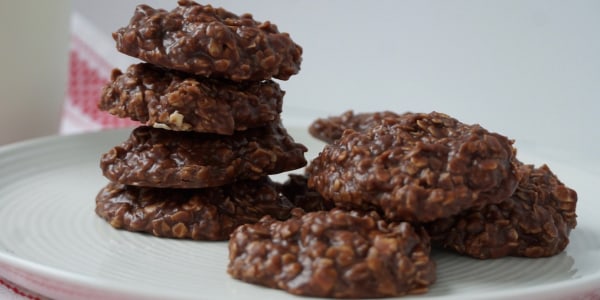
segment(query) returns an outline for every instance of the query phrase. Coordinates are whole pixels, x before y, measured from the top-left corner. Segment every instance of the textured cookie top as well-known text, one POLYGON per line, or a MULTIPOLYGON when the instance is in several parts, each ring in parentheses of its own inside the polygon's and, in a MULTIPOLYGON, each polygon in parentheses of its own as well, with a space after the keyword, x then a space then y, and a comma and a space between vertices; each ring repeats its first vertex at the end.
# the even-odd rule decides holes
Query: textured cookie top
POLYGON ((489 204, 481 208, 474 208, 466 210, 455 216, 438 220, 426 225, 434 243, 462 254, 482 259, 508 256, 541 257, 551 256, 559 253, 569 244, 569 233, 576 225, 576 211, 577 193, 564 185, 546 165, 536 168, 532 165, 521 165, 520 170, 523 176, 514 194, 498 204, 489 204))
POLYGON ((145 125, 182 131, 210 132, 229 135, 235 131, 264 125, 276 119, 281 111, 284 93, 275 81, 249 82, 236 83, 229 81, 212 79, 169 70, 146 63, 130 65, 124 74, 116 69, 112 72, 111 81, 103 89, 99 108, 119 117, 128 117, 133 120, 143 122, 145 125))
POLYGON ((512 142, 504 136, 489 132, 478 125, 466 125, 444 114, 434 112, 427 114, 408 113, 396 118, 386 118, 380 124, 362 131, 346 130, 341 137, 332 144, 326 146, 317 158, 306 168, 309 175, 308 185, 339 207, 367 210, 375 209, 391 220, 414 221, 429 221, 453 215, 465 209, 490 203, 496 203, 510 196, 515 189, 519 178, 512 142))
POLYGON ((248 179, 258 179, 264 176, 300 168, 307 164, 303 154, 307 149, 302 144, 296 143, 278 121, 267 126, 238 132, 229 136, 225 136, 213 134, 166 130, 143 126, 135 129, 126 141, 102 155, 100 164, 104 174, 109 180, 123 184, 150 187, 197 188, 219 186, 239 180, 248 179))
POLYGON ((130 21, 129 25, 120 29, 113 33, 117 48, 120 52, 136 57, 153 64, 202 76, 229 79, 235 81, 259 81, 274 77, 285 81, 300 70, 302 48, 293 42, 287 33, 280 33, 275 25, 269 22, 258 22, 249 14, 237 15, 222 8, 214 8, 209 5, 203 5, 187 0, 180 0, 177 7, 170 11, 155 9, 147 5, 139 5, 130 21))
POLYGON ((231 232, 238 226, 248 223, 255 223, 265 215, 269 215, 277 219, 289 219, 293 204, 279 193, 280 186, 266 177, 255 181, 240 181, 232 184, 214 188, 190 189, 146 188, 110 183, 98 193, 96 200, 96 213, 116 228, 132 231, 146 232, 161 237, 191 239, 198 240, 227 240, 231 232))
POLYGON ((352 129, 356 131, 362 131, 368 128, 380 124, 385 118, 396 118, 400 115, 390 111, 377 112, 361 113, 354 113, 352 110, 344 112, 341 116, 331 116, 327 118, 319 118, 309 125, 309 132, 312 136, 325 142, 330 143, 340 138, 346 129, 352 129))
POLYGON ((429 285, 435 281, 435 264, 430 257, 430 247, 428 234, 421 228, 413 226, 407 222, 389 223, 383 220, 374 212, 366 213, 352 212, 336 209, 303 214, 295 208, 292 218, 285 221, 277 221, 270 217, 265 217, 255 224, 247 224, 239 227, 232 233, 229 244, 229 263, 228 272, 234 277, 248 282, 285 290, 293 294, 322 297, 349 298, 362 298, 385 297, 422 293, 426 292, 429 285))

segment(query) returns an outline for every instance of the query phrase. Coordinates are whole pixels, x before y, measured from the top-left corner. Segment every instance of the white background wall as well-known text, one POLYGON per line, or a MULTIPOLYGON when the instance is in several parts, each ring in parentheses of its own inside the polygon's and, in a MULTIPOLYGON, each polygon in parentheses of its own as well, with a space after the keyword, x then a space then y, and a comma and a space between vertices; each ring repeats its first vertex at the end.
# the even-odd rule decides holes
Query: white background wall
MULTIPOLYGON (((270 0, 252 1, 216 0, 211 3, 239 14, 250 11, 258 21, 270 20, 279 26, 280 31, 289 32, 294 40, 304 48, 302 71, 281 85, 287 92, 284 102, 284 122, 304 124, 315 118, 340 113, 346 110, 367 111, 384 110, 426 112, 434 110, 447 113, 467 123, 477 123, 515 139, 518 143, 554 153, 566 160, 589 161, 588 169, 600 167, 597 155, 600 151, 600 130, 597 125, 600 106, 600 1, 371 1, 367 2, 334 0, 320 1, 270 0)), ((108 35, 128 22, 138 1, 110 0, 104 1, 74 0, 75 9, 93 22, 108 35)), ((172 9, 175 1, 146 0, 151 6, 172 9)))

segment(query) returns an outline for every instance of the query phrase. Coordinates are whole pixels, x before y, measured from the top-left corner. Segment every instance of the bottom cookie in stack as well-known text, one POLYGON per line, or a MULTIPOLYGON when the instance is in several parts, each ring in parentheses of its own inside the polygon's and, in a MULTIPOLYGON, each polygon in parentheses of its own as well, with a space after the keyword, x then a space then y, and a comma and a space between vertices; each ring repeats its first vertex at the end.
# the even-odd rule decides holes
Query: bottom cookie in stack
POLYGON ((192 239, 197 240, 227 240, 231 232, 237 227, 243 224, 256 222, 265 215, 269 215, 276 219, 281 220, 287 219, 290 215, 290 211, 294 206, 288 199, 280 194, 280 185, 265 177, 258 180, 241 181, 218 187, 195 189, 152 188, 129 186, 111 182, 100 191, 96 199, 96 213, 116 228, 130 231, 145 232, 159 237, 192 239))

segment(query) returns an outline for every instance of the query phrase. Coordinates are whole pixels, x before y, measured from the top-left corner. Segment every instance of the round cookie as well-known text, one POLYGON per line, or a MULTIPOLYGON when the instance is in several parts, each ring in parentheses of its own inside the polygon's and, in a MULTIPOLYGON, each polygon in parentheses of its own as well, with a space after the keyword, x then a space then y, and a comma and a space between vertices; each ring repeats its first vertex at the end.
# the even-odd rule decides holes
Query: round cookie
POLYGON ((420 227, 414 227, 407 222, 397 223, 389 223, 381 219, 376 212, 364 213, 352 212, 336 209, 303 214, 302 209, 293 209, 291 218, 285 221, 277 221, 268 215, 255 224, 247 224, 239 227, 232 233, 229 243, 229 259, 228 272, 232 277, 251 283, 284 290, 293 294, 318 297, 355 298, 391 297, 400 295, 425 293, 430 285, 436 280, 435 263, 430 257, 430 247, 428 234, 420 227))
POLYGON ((128 185, 170 188, 198 188, 219 186, 239 180, 256 179, 266 176, 303 167, 306 163, 304 153, 307 149, 302 144, 296 143, 279 122, 275 122, 263 127, 250 129, 227 136, 204 133, 165 130, 144 126, 134 129, 127 140, 101 156, 100 166, 105 177, 114 182, 128 185))
POLYGON ((351 109, 338 116, 331 116, 327 118, 319 118, 309 125, 309 133, 314 137, 327 143, 331 143, 340 138, 346 129, 352 129, 356 131, 363 131, 370 127, 380 124, 385 118, 398 118, 400 115, 390 111, 363 113, 359 113, 355 114, 351 109))
POLYGON ((113 70, 110 82, 104 87, 98 107, 103 110, 119 117, 128 117, 149 126, 181 131, 207 132, 230 135, 234 132, 264 125, 277 119, 281 112, 284 93, 276 82, 270 80, 259 82, 235 83, 195 76, 180 72, 172 71, 145 63, 130 65, 124 74, 118 69, 113 70))
POLYGON ((269 22, 257 22, 250 14, 236 15, 222 8, 214 8, 209 5, 203 5, 187 0, 179 0, 177 7, 170 11, 155 9, 147 5, 138 5, 129 24, 113 33, 117 49, 123 53, 166 68, 207 77, 228 79, 239 82, 244 81, 261 81, 273 77, 284 80, 299 72, 301 62, 302 48, 293 42, 288 33, 280 33, 276 25, 269 22))
POLYGON ((293 204, 279 194, 279 186, 266 178, 255 181, 242 181, 221 187, 200 189, 180 189, 142 188, 114 183, 110 183, 99 192, 96 199, 96 213, 114 227, 125 230, 139 232, 145 232, 159 237, 201 240, 227 240, 231 232, 239 225, 256 222, 265 215, 270 215, 277 219, 285 219, 289 217, 293 204))
POLYGON ((478 125, 466 125, 444 114, 433 112, 428 114, 416 113, 407 113, 395 118, 386 118, 378 125, 370 127, 363 131, 346 130, 341 137, 332 144, 326 145, 321 153, 310 164, 307 169, 309 188, 315 189, 327 200, 342 208, 362 210, 377 210, 388 220, 427 222, 453 215, 471 207, 500 202, 512 194, 518 184, 519 176, 512 142, 504 136, 489 132, 478 125))
POLYGON ((480 208, 473 208, 462 212, 458 215, 426 224, 426 228, 435 244, 462 254, 482 259, 510 256, 535 257, 546 257, 560 253, 569 244, 569 233, 576 225, 576 209, 577 195, 575 191, 565 186, 546 165, 536 168, 531 165, 522 165, 520 169, 523 176, 514 194, 498 204, 490 204, 480 208))

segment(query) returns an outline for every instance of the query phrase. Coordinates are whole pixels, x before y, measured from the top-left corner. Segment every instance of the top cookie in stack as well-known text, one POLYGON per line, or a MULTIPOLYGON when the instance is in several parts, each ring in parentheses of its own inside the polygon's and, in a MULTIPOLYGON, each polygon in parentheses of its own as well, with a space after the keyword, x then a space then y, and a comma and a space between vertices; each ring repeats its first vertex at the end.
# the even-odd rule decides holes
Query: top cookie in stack
POLYGON ((158 236, 199 239, 225 239, 237 225, 255 221, 268 214, 276 218, 286 218, 293 206, 279 191, 279 186, 268 179, 269 175, 304 167, 306 147, 295 142, 282 125, 280 117, 284 92, 272 78, 286 80, 300 70, 302 48, 293 42, 287 33, 280 33, 274 23, 255 21, 250 14, 238 16, 223 9, 184 0, 180 0, 177 7, 170 11, 139 4, 129 24, 113 33, 118 51, 145 61, 131 66, 124 72, 115 68, 101 96, 99 108, 116 116, 141 122, 145 125, 134 129, 128 140, 104 154, 101 159, 103 174, 111 181, 97 196, 96 212, 115 227, 135 231, 145 231, 158 236))
POLYGON ((227 79, 238 82, 267 80, 273 77, 285 81, 300 70, 302 48, 291 40, 287 33, 280 33, 275 25, 269 22, 257 22, 249 13, 238 16, 221 8, 214 8, 209 5, 202 5, 186 0, 180 0, 177 7, 170 12, 160 9, 155 9, 145 5, 139 5, 128 26, 120 29, 113 34, 118 50, 128 55, 139 58, 152 64, 163 67, 205 77, 227 79))

